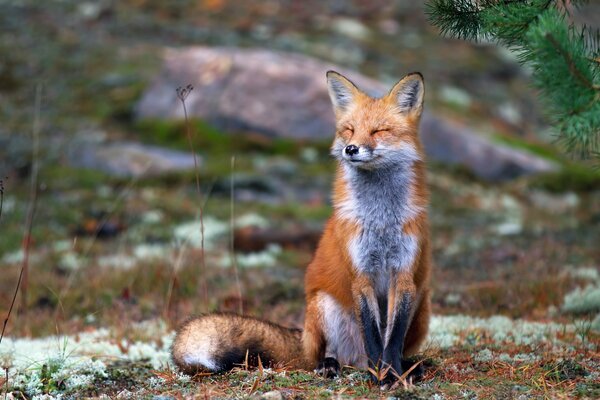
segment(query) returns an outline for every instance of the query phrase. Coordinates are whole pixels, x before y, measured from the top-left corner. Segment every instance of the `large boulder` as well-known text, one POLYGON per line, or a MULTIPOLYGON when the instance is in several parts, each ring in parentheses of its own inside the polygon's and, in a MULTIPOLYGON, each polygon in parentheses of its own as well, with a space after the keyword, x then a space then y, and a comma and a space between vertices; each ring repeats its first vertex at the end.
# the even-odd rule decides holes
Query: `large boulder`
POLYGON ((79 168, 85 168, 98 170, 110 175, 120 177, 144 178, 184 171, 193 171, 196 164, 200 166, 201 160, 198 155, 194 161, 194 154, 133 142, 114 142, 98 143, 90 142, 70 146, 67 159, 69 165, 79 168))
MULTIPOLYGON (((378 95, 384 94, 387 88, 379 82, 352 71, 348 71, 335 65, 297 54, 283 53, 260 49, 190 47, 181 49, 167 49, 164 54, 164 66, 162 71, 142 97, 136 107, 136 118, 183 119, 183 109, 175 91, 176 87, 191 84, 195 87, 186 100, 187 111, 191 116, 200 118, 227 131, 253 131, 276 137, 282 137, 306 140, 320 140, 331 138, 334 130, 334 117, 327 91, 325 76, 327 70, 334 69, 346 75, 369 94, 378 95)), ((433 160, 466 166, 482 179, 500 180, 528 174, 551 171, 557 168, 553 163, 530 154, 493 142, 482 136, 425 112, 423 117, 421 135, 428 156, 433 160)))

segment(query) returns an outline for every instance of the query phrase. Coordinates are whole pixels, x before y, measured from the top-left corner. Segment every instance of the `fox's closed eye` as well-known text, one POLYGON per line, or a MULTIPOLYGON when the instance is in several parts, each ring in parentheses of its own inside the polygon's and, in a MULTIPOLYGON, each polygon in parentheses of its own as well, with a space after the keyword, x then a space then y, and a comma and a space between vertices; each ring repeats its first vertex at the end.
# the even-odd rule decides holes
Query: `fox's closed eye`
POLYGON ((371 135, 381 134, 382 133, 386 133, 390 130, 386 128, 382 128, 380 129, 376 129, 371 132, 371 135))
POLYGON ((340 131, 340 135, 344 137, 351 137, 354 133, 354 132, 353 128, 349 127, 345 127, 340 131))

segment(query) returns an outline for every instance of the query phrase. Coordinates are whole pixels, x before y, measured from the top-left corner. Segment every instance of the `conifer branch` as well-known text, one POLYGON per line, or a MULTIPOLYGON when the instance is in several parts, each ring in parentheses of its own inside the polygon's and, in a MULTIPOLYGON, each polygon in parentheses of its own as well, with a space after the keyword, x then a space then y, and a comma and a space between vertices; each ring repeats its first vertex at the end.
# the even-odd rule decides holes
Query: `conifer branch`
POLYGON ((561 55, 564 59, 567 64, 570 71, 583 85, 589 88, 596 90, 600 90, 600 85, 595 85, 586 78, 576 66, 570 53, 563 48, 558 41, 550 32, 545 35, 546 38, 561 55))
POLYGON ((519 52, 519 61, 530 66, 533 72, 532 79, 534 86, 540 90, 540 100, 546 107, 549 116, 560 134, 559 138, 569 152, 577 151, 584 156, 595 154, 600 138, 600 31, 586 26, 576 26, 569 17, 571 9, 580 7, 587 0, 429 0, 426 6, 429 21, 440 29, 442 35, 476 41, 485 37, 519 52))

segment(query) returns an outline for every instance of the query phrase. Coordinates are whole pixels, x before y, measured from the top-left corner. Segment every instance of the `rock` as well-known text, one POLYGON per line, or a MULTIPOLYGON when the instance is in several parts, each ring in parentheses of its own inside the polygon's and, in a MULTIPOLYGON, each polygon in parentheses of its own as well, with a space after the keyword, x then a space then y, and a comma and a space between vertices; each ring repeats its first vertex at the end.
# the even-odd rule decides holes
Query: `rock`
POLYGON ((256 396, 257 399, 264 400, 282 400, 284 399, 283 394, 279 391, 270 391, 262 394, 263 395, 256 396))
POLYGON ((447 103, 452 104, 459 107, 463 109, 468 109, 472 103, 472 99, 468 92, 460 88, 452 86, 442 86, 439 91, 439 96, 441 100, 447 103))
POLYGON ((533 190, 529 195, 530 200, 537 209, 542 209, 554 213, 564 213, 577 208, 580 204, 580 200, 577 194, 573 192, 568 192, 558 195, 549 193, 539 190, 533 190))
POLYGON ((355 19, 344 17, 340 17, 333 20, 331 24, 333 31, 344 36, 357 40, 366 40, 370 37, 371 33, 369 28, 360 21, 355 19))
MULTIPOLYGON (((139 143, 127 142, 89 143, 77 144, 70 149, 67 161, 71 166, 98 170, 114 176, 123 177, 134 177, 139 178, 153 176, 180 171, 193 171, 195 167, 193 154, 139 143)), ((201 158, 197 157, 198 166, 201 164, 201 158)))
MULTIPOLYGON (((186 100, 187 109, 190 115, 203 119, 227 131, 252 131, 271 136, 308 140, 326 140, 331 137, 334 129, 334 118, 326 87, 325 72, 330 69, 334 69, 350 77, 355 83, 369 94, 378 95, 385 93, 389 86, 354 72, 302 55, 257 49, 191 47, 182 49, 167 49, 164 55, 165 64, 163 70, 135 107, 137 118, 183 119, 183 110, 175 94, 175 88, 190 83, 195 87, 186 100)), ((433 160, 465 166, 478 176, 488 180, 503 180, 525 175, 555 170, 557 166, 546 160, 526 152, 495 143, 471 131, 425 112, 423 117, 421 133, 427 155, 433 160)))
POLYGON ((480 178, 492 181, 500 181, 515 178, 520 176, 554 171, 558 168, 556 164, 530 153, 509 147, 501 144, 495 143, 484 137, 476 134, 468 129, 425 113, 422 120, 421 127, 422 140, 428 157, 436 161, 451 164, 456 164, 465 166, 480 178))

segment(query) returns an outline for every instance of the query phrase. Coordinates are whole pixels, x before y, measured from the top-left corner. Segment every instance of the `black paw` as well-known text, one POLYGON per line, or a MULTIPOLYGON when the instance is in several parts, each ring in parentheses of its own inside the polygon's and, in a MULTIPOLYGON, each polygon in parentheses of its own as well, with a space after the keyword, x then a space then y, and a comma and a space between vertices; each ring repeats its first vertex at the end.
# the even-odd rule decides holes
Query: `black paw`
POLYGON ((397 378, 395 374, 390 370, 381 380, 381 381, 376 382, 380 385, 380 390, 388 390, 396 387, 397 385, 397 378))
POLYGON ((333 378, 339 375, 340 371, 340 365, 336 359, 332 357, 327 357, 319 362, 315 371, 319 375, 328 378, 333 378))

